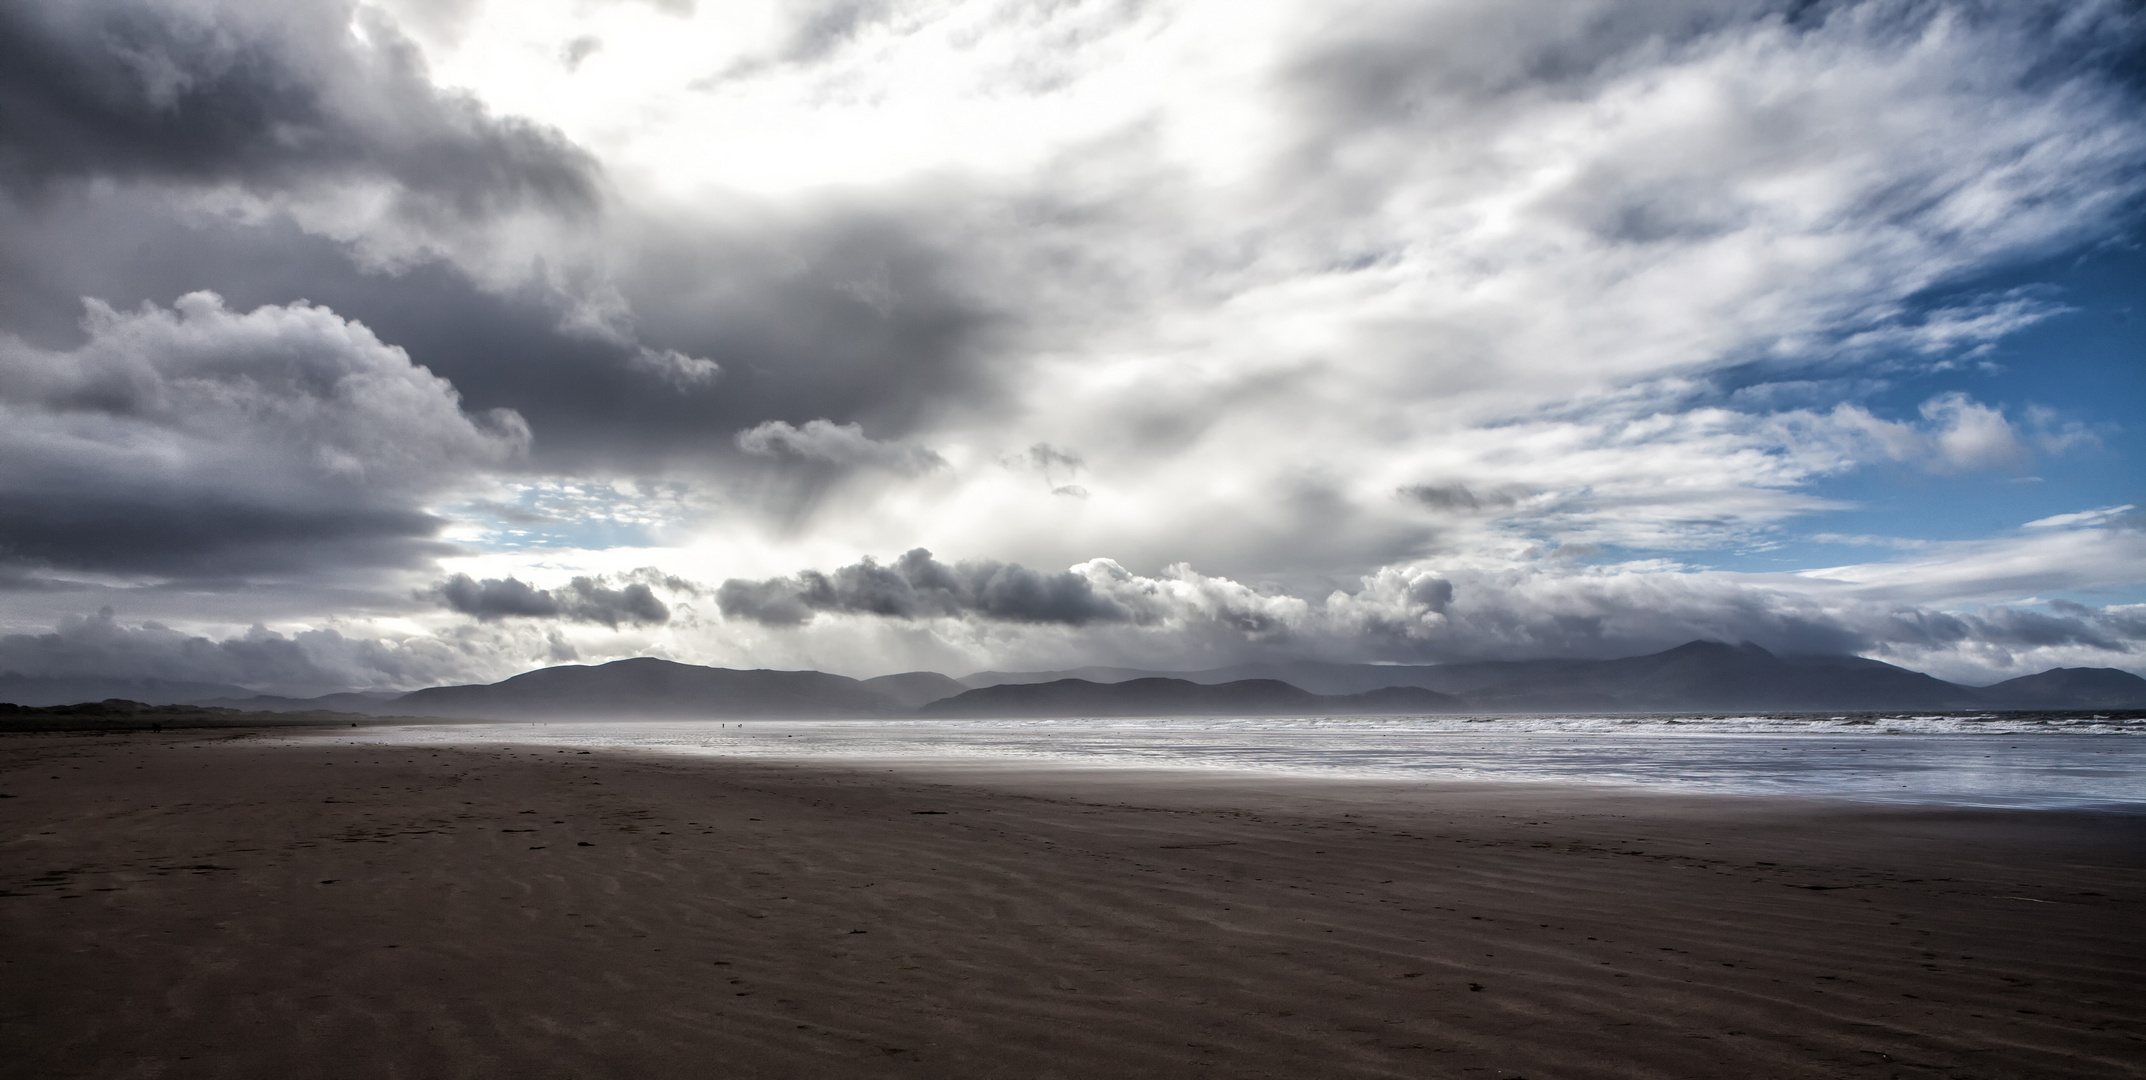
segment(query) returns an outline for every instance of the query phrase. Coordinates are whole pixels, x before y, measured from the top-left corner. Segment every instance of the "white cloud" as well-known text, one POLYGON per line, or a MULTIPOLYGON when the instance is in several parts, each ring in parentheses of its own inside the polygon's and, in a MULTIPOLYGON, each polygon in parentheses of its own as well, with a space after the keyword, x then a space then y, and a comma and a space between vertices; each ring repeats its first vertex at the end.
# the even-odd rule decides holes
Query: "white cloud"
POLYGON ((2131 503, 2051 516, 2027 522, 2022 528, 2070 528, 2095 526, 2105 524, 2135 509, 2131 503))
POLYGON ((1797 577, 1846 584, 1855 595, 1875 601, 1934 606, 1963 606, 1981 603, 2003 604, 2025 597, 2101 592, 2126 588, 2146 579, 2146 531, 2106 526, 2095 528, 2044 528, 2017 536, 1929 544, 1914 557, 1895 561, 1802 571, 1797 577))
POLYGON ((1939 462, 1948 469, 1961 470, 2008 467, 2022 464, 2028 456, 2011 424, 1999 410, 1972 401, 1964 394, 1955 392, 1941 395, 1925 403, 1919 410, 1922 416, 1937 425, 1932 441, 1939 462))

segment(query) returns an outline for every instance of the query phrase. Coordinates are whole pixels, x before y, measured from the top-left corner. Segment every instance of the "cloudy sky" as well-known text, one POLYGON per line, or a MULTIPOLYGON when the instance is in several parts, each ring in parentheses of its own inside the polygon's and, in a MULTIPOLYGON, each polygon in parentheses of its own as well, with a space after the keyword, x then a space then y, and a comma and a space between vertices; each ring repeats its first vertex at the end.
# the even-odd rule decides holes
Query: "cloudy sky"
POLYGON ((1185 669, 1266 657, 1419 662, 1647 652, 1701 637, 1870 656, 1977 683, 2062 665, 2146 669, 2146 247, 2146 14, 2121 2, 1268 0, 24 0, 0 6, 0 671, 212 679, 296 694, 493 679, 544 664, 634 656, 870 674, 1118 663, 1185 669))

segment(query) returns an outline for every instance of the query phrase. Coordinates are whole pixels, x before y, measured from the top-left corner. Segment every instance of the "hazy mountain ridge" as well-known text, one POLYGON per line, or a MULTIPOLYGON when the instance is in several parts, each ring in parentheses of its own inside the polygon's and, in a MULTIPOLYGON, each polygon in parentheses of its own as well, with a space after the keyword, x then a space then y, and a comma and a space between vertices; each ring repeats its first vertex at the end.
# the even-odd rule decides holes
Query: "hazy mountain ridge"
POLYGON ((0 701, 26 707, 46 707, 112 699, 120 699, 157 704, 188 704, 214 699, 252 697, 252 692, 243 687, 229 684, 159 679, 24 676, 7 672, 0 675, 0 701))
POLYGON ((2000 703, 2015 703, 2009 707, 2030 708, 2040 707, 2036 702, 2054 697, 2076 702, 2075 708, 2127 708, 2146 707, 2139 692, 2143 680, 2127 672, 2110 668, 2060 668, 2004 681, 1982 689, 1987 699, 2000 703))
POLYGON ((364 715, 403 715, 393 702, 407 695, 395 693, 354 692, 329 694, 313 698, 296 698, 274 695, 210 698, 187 703, 205 707, 233 708, 259 712, 301 712, 323 710, 364 715))
POLYGON ((1922 709, 1971 709, 1985 706, 1980 691, 1873 660, 1855 657, 1778 657, 1757 646, 1694 642, 1657 654, 1585 663, 1534 674, 1523 682, 1501 683, 1466 696, 1471 706, 1488 711, 1553 711, 1571 709, 1650 712, 1731 710, 1780 711, 1922 709))
POLYGON ((816 671, 736 670, 688 665, 652 658, 635 658, 596 666, 568 665, 528 672, 494 684, 443 687, 419 690, 395 699, 396 710, 457 718, 498 719, 612 717, 640 719, 871 717, 906 711, 895 700, 855 679, 816 671))
MULTIPOLYGON (((1696 641, 1659 653, 1607 660, 1563 659, 1471 662, 1431 666, 1392 666, 1308 662, 1258 663, 1179 673, 1100 667, 1034 673, 978 672, 959 681, 984 687, 1029 685, 1069 678, 1121 682, 1160 676, 1210 685, 1246 678, 1278 679, 1322 695, 1361 693, 1357 688, 1418 687, 1454 696, 1460 709, 1489 712, 1605 711, 1609 712, 1760 711, 1815 711, 2146 708, 2146 679, 2115 669, 2054 669, 1985 687, 1965 686, 1878 661, 1854 656, 1777 656, 1756 645, 1696 641)), ((1009 705, 1021 695, 1003 692, 1009 705)))
MULTIPOLYGON (((651 658, 539 669, 497 683, 429 688, 402 695, 338 694, 309 699, 248 695, 237 687, 173 684, 192 703, 274 712, 331 710, 348 713, 478 719, 782 719, 920 716, 1365 715, 1449 712, 1756 712, 2146 708, 2146 679, 2115 669, 2054 669, 1984 687, 1964 686, 1874 660, 1849 656, 1777 656, 1755 645, 1694 642, 1658 653, 1608 660, 1489 661, 1437 666, 1391 666, 1302 662, 1240 665, 1195 672, 1149 672, 1131 668, 1091 667, 1065 672, 980 672, 959 680, 934 672, 910 672, 861 680, 815 671, 738 670, 704 667, 651 658)), ((70 684, 154 688, 139 680, 46 680, 70 684)), ((0 697, 12 683, 0 676, 0 697)))
POLYGON ((1193 671, 1168 671, 1102 666, 1035 672, 982 671, 956 680, 969 688, 1048 682, 1071 678, 1101 683, 1113 683, 1161 676, 1209 685, 1252 679, 1279 680, 1318 695, 1344 695, 1394 687, 1415 687, 1450 694, 1464 693, 1501 682, 1589 662, 1575 659, 1546 659, 1540 660, 1468 662, 1440 665, 1383 665, 1312 661, 1254 662, 1193 671))

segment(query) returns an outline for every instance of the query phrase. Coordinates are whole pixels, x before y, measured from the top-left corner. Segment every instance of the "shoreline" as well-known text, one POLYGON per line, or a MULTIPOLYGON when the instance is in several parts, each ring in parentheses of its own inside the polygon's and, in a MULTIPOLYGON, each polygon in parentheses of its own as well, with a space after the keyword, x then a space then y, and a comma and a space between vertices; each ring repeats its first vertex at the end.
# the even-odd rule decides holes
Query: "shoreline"
POLYGON ((765 722, 751 731, 699 724, 553 723, 414 724, 368 734, 326 729, 289 736, 404 746, 558 746, 699 760, 781 760, 833 768, 1114 771, 1165 779, 1213 776, 1396 786, 1502 784, 1653 795, 1807 799, 1864 805, 2071 810, 2146 815, 2146 744, 2099 738, 2102 733, 1923 732, 1911 734, 1750 731, 1419 731, 1347 732, 1354 741, 1335 744, 1329 728, 1126 730, 1069 721, 1058 727, 983 728, 894 725, 859 730, 847 723, 765 722), (2022 750, 1992 772, 1989 755, 2022 750))
POLYGON ((913 768, 565 749, 554 745, 344 745, 279 731, 252 735, 33 736, 0 741, 1 841, 14 876, 0 885, 8 976, 0 990, 0 1037, 18 1051, 0 1075, 961 1076, 1823 1076, 1882 1065, 1898 1076, 2138 1076, 2145 1056, 2146 832, 2131 815, 1832 804, 1831 800, 1586 791, 1506 784, 1452 786, 1042 768, 913 768))

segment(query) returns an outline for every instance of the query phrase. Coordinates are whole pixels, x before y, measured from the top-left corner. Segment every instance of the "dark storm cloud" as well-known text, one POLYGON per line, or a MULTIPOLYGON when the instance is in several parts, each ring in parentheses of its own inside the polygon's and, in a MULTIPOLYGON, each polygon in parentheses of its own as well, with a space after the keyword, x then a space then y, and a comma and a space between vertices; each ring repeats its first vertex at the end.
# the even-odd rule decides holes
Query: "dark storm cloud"
MULTIPOLYGON (((122 307, 212 287, 243 308, 307 298, 365 324, 455 385, 475 407, 515 409, 541 434, 532 464, 546 470, 701 468, 749 462, 730 437, 774 417, 863 425, 897 442, 935 414, 990 404, 997 390, 985 357, 1020 320, 982 288, 967 236, 993 196, 936 185, 788 209, 653 220, 602 199, 599 166, 547 128, 488 114, 469 97, 432 88, 416 52, 384 20, 333 0, 287 5, 91 2, 0 6, 0 187, 16 197, 0 199, 0 325, 54 348, 72 343, 79 297, 97 296, 122 307), (567 236, 601 216, 619 251, 600 274, 563 254, 535 270, 501 261, 518 240, 564 221, 567 236), (178 208, 164 196, 209 187, 272 199, 267 214, 205 215, 178 208), (355 229, 324 207, 355 186, 384 196, 384 216, 355 229), (576 332, 571 325, 590 295, 615 295, 623 306, 576 332)), ((833 41, 871 17, 857 5, 831 4, 799 14, 814 40, 833 41)))
POLYGON ((69 0, 0 5, 0 178, 21 192, 88 177, 190 184, 236 183, 254 189, 281 190, 312 182, 375 178, 393 182, 407 215, 472 217, 525 205, 582 209, 594 205, 597 170, 592 159, 546 129, 518 120, 491 117, 475 100, 433 89, 418 54, 385 20, 334 0, 257 6, 152 4, 131 0, 69 0), (368 41, 351 33, 354 18, 368 41))
POLYGON ((1025 319, 979 284, 980 270, 963 204, 979 193, 962 191, 894 191, 869 204, 826 204, 777 222, 709 222, 700 228, 678 228, 674 222, 636 236, 632 265, 622 268, 617 283, 632 303, 642 339, 722 365, 719 391, 697 395, 636 393, 635 413, 642 432, 619 431, 622 440, 659 439, 678 449, 737 451, 711 440, 711 424, 728 423, 734 433, 774 418, 863 425, 880 438, 900 440, 936 413, 991 403, 1004 372, 987 364, 994 351, 1023 328, 1025 319))
MULTIPOLYGON (((612 346, 560 333, 551 300, 534 291, 484 296, 464 283, 434 298, 411 295, 378 298, 376 322, 399 344, 452 380, 475 403, 513 407, 537 430, 536 463, 554 469, 783 469, 779 458, 761 457, 736 445, 735 435, 779 418, 805 430, 818 420, 839 429, 858 424, 878 441, 903 444, 915 430, 952 411, 988 407, 1011 372, 987 363, 996 348, 1020 329, 1020 319, 970 285, 976 271, 950 238, 959 233, 959 216, 935 195, 895 193, 881 204, 826 206, 779 221, 623 222, 626 250, 613 282, 632 307, 634 332, 647 346, 719 365, 721 375, 693 383, 623 365, 612 346)), ((906 471, 925 471, 934 460, 923 450, 907 457, 906 471)))
POLYGON ((432 540, 444 522, 416 510, 247 505, 240 496, 198 491, 173 491, 121 483, 98 491, 59 486, 0 492, 0 559, 33 567, 184 577, 281 573, 323 567, 359 568, 406 565, 423 558, 451 553, 455 548, 432 540))
POLYGON ((615 628, 622 622, 644 625, 668 623, 672 613, 645 582, 632 582, 615 589, 597 577, 576 577, 565 586, 551 590, 537 589, 515 578, 477 580, 458 573, 425 594, 450 609, 486 621, 507 618, 540 618, 597 623, 615 628))
POLYGON ((80 189, 33 212, 0 199, 0 324, 53 347, 78 339, 79 297, 97 295, 123 308, 213 285, 237 309, 306 297, 366 326, 454 384, 474 409, 513 408, 538 432, 532 465, 561 472, 613 468, 631 471, 692 463, 761 462, 736 448, 734 434, 775 417, 862 424, 881 438, 900 440, 941 406, 991 402, 994 382, 983 360, 1009 320, 965 291, 957 257, 927 242, 932 214, 911 230, 886 211, 841 210, 828 219, 793 222, 789 231, 678 227, 635 248, 619 282, 637 312, 640 341, 721 364, 719 380, 682 392, 674 382, 630 367, 632 348, 561 332, 558 298, 537 284, 490 289, 448 262, 422 262, 386 274, 364 269, 339 241, 308 233, 285 218, 254 222, 174 216, 143 190, 80 189))
MULTIPOLYGON (((823 215, 770 225, 668 223, 636 238, 615 282, 633 307, 635 332, 643 343, 720 365, 720 377, 687 384, 636 370, 625 378, 610 346, 556 332, 556 315, 544 297, 529 293, 487 297, 463 284, 437 300, 415 296, 384 297, 377 321, 415 356, 451 378, 473 403, 513 407, 536 429, 535 464, 551 469, 748 469, 787 472, 781 461, 823 441, 749 439, 753 446, 783 452, 772 458, 738 446, 736 436, 780 418, 804 430, 860 426, 880 442, 905 445, 912 432, 946 411, 989 404, 1004 373, 984 362, 1015 320, 966 288, 962 256, 932 241, 941 216, 929 201, 913 207, 829 207, 823 215)), ((900 471, 929 471, 938 459, 921 447, 900 451, 900 471)))
POLYGON ((83 324, 88 338, 79 348, 52 351, 0 337, 0 521, 0 564, 22 572, 51 569, 173 578, 232 577, 415 565, 450 549, 432 539, 443 523, 424 509, 431 499, 513 459, 528 444, 528 428, 512 412, 465 413, 453 387, 331 310, 301 303, 237 313, 211 293, 192 293, 165 307, 120 311, 92 302, 83 324))
POLYGON ((1001 622, 1073 625, 1129 622, 1135 615, 1119 602, 1097 593, 1089 579, 1072 571, 1050 574, 994 560, 967 560, 950 565, 937 561, 928 550, 917 548, 884 566, 869 558, 829 573, 808 570, 790 577, 753 581, 731 578, 716 591, 723 615, 773 625, 801 625, 820 613, 872 615, 909 620, 969 616, 1001 622))
POLYGON ((465 574, 457 574, 434 588, 429 594, 450 609, 484 619, 511 617, 558 617, 561 606, 549 591, 539 590, 514 578, 475 580, 465 574))

